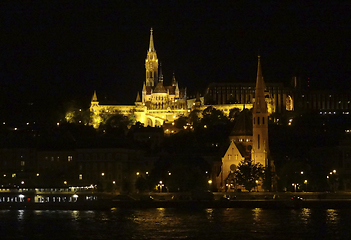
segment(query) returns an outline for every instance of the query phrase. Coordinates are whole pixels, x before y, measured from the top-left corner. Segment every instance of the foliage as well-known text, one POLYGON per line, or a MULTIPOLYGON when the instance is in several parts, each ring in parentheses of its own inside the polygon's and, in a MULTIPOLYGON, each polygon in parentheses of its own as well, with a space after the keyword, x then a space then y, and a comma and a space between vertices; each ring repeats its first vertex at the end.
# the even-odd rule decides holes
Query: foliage
POLYGON ((135 184, 135 188, 140 192, 144 192, 144 191, 148 190, 148 186, 149 188, 147 180, 142 176, 139 176, 136 181, 135 184))
POLYGON ((238 118, 238 116, 240 113, 240 109, 238 108, 234 108, 230 109, 229 115, 229 119, 232 120, 234 120, 237 116, 238 118))
POLYGON ((199 110, 195 109, 193 110, 189 113, 188 118, 189 123, 193 125, 197 125, 197 123, 199 123, 200 118, 199 114, 200 116, 200 114, 199 110))
POLYGON ((228 118, 224 115, 223 111, 216 109, 211 106, 210 106, 205 109, 204 108, 203 114, 202 112, 203 118, 201 119, 201 123, 204 125, 211 126, 221 124, 225 124, 228 122, 228 118))
POLYGON ((175 127, 179 129, 183 129, 183 126, 185 126, 187 122, 187 118, 183 116, 180 117, 174 121, 175 125, 175 127))
POLYGON ((255 187, 257 186, 256 180, 257 181, 264 179, 264 167, 259 163, 253 163, 253 161, 249 160, 242 160, 238 165, 237 169, 234 173, 235 182, 240 185, 244 186, 246 190, 250 191, 255 187))

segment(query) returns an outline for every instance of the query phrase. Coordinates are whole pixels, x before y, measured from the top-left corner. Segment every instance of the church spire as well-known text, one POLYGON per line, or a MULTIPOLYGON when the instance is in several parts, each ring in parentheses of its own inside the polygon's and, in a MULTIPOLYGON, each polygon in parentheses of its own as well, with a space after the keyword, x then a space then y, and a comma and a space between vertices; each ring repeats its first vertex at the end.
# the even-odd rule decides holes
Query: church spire
POLYGON ((97 101, 97 97, 95 89, 94 92, 92 99, 92 103, 93 101, 96 102, 97 101))
POLYGON ((150 41, 149 48, 149 52, 155 52, 154 44, 153 37, 153 30, 151 27, 150 34, 150 41))
POLYGON ((136 101, 134 102, 141 102, 141 100, 139 92, 137 94, 136 101))
POLYGON ((258 59, 257 76, 256 83, 255 94, 254 111, 259 112, 267 112, 267 105, 265 101, 265 96, 264 92, 265 90, 265 86, 262 73, 260 58, 260 54, 258 57, 258 59))

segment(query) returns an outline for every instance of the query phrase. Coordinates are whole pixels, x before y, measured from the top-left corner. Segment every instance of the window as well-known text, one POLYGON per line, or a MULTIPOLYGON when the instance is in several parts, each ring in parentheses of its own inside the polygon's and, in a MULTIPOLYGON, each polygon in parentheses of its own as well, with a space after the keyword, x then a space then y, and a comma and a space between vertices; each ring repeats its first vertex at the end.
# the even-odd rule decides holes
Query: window
POLYGON ((260 117, 257 117, 257 124, 260 125, 260 117))
POLYGON ((258 133, 257 144, 259 150, 260 148, 260 135, 258 133))
POLYGON ((82 180, 83 178, 82 174, 79 174, 79 180, 82 180))
POLYGON ((262 122, 263 126, 265 123, 265 119, 266 118, 262 117, 262 122))
POLYGON ((22 161, 20 162, 21 166, 25 166, 25 161, 22 161))
POLYGON ((72 156, 71 155, 67 157, 68 162, 72 161, 72 156))

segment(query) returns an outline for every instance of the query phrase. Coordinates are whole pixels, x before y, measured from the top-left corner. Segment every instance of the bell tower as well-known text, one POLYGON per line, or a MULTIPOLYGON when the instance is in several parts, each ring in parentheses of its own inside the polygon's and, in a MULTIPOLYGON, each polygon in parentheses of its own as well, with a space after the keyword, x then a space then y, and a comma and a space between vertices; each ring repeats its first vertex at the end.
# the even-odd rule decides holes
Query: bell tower
POLYGON ((153 34, 153 30, 151 27, 150 34, 150 39, 149 48, 147 52, 147 56, 145 60, 146 76, 146 86, 155 86, 157 85, 158 75, 158 61, 156 51, 154 47, 153 34))
POLYGON ((255 101, 253 105, 253 137, 252 156, 252 160, 256 163, 261 163, 264 167, 268 166, 268 156, 269 152, 268 137, 268 115, 269 115, 266 101, 265 100, 265 93, 264 95, 265 86, 262 74, 260 59, 260 56, 258 56, 258 61, 257 76, 255 92, 255 101))

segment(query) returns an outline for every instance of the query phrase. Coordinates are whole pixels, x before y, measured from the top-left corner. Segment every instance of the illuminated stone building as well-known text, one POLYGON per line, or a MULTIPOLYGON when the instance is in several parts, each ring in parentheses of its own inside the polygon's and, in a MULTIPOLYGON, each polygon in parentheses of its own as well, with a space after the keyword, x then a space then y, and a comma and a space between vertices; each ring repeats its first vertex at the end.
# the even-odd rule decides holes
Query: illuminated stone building
MULTIPOLYGON (((187 116, 191 110, 195 107, 201 112, 207 107, 212 106, 218 110, 222 110, 224 114, 228 116, 231 109, 235 108, 243 110, 244 106, 249 109, 253 107, 254 91, 254 85, 251 90, 250 83, 245 83, 249 91, 247 97, 242 97, 241 101, 213 101, 207 104, 203 97, 197 103, 195 98, 191 99, 187 98, 186 88, 179 88, 179 84, 174 75, 173 76, 170 85, 165 85, 161 66, 158 59, 154 44, 153 30, 151 28, 149 46, 145 62, 145 80, 142 87, 141 96, 138 92, 134 105, 122 105, 100 104, 98 100, 96 92, 94 92, 91 102, 90 111, 92 112, 91 123, 96 129, 103 120, 100 114, 115 114, 119 113, 128 116, 134 115, 136 121, 141 123, 145 126, 160 126, 166 123, 170 123, 182 116, 187 116)), ((269 114, 276 111, 275 100, 271 97, 270 92, 266 92, 266 100, 269 114)), ((212 94, 212 90, 208 90, 209 94, 208 96, 212 94)), ((280 100, 287 98, 285 95, 280 100)), ((224 98, 230 99, 229 95, 224 98)), ((284 107, 287 105, 284 102, 284 107)), ((222 99, 223 97, 217 98, 222 99)))
POLYGON ((165 122, 171 122, 180 117, 188 114, 186 88, 179 88, 179 84, 174 75, 169 86, 165 85, 161 68, 154 45, 153 35, 153 31, 151 28, 149 47, 145 61, 146 78, 143 84, 141 97, 138 92, 135 105, 100 105, 95 91, 92 100, 90 110, 93 114, 91 123, 94 127, 98 127, 102 120, 100 116, 101 113, 108 113, 113 114, 120 113, 129 116, 134 114, 135 120, 147 126, 161 126, 165 122))
MULTIPOLYGON (((256 85, 252 115, 249 110, 245 109, 241 112, 233 129, 230 135, 230 144, 226 152, 222 158, 222 163, 221 170, 216 180, 217 188, 223 190, 228 182, 227 179, 229 175, 235 171, 239 163, 244 160, 251 160, 255 163, 261 163, 264 167, 268 167, 271 163, 268 162, 269 149, 268 138, 268 117, 269 115, 267 103, 265 98, 264 83, 261 67, 260 58, 258 56, 258 63, 256 85)), ((261 181, 258 185, 262 185, 261 181)))

